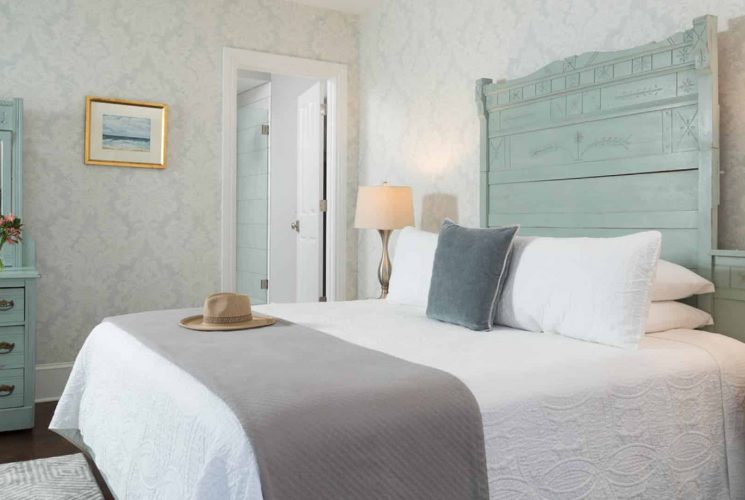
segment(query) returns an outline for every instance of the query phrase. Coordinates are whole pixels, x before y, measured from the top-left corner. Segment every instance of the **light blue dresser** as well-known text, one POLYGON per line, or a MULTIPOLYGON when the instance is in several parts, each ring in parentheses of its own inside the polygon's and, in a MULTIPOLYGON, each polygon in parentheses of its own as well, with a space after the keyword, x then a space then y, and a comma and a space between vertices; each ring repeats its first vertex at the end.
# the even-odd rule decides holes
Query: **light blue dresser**
MULTIPOLYGON (((1 255, 6 268, 0 273, 0 431, 30 428, 34 426, 35 370, 36 287, 39 276, 36 266, 34 242, 29 236, 28 227, 24 226, 23 243, 16 245, 5 245, 1 255)), ((23 104, 21 99, 0 100, 0 211, 4 214, 12 212, 22 218, 22 162, 23 104)))

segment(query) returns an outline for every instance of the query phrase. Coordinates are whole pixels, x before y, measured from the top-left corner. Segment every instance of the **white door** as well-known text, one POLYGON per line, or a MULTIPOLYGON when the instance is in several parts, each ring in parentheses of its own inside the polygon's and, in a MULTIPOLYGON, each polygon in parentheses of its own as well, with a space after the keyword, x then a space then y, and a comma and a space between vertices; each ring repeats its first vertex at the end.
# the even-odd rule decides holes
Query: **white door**
POLYGON ((319 204, 323 198, 324 174, 324 118, 322 112, 322 105, 325 95, 325 88, 319 81, 297 98, 298 153, 297 162, 297 200, 298 220, 296 289, 298 302, 318 302, 323 293, 323 213, 319 204))

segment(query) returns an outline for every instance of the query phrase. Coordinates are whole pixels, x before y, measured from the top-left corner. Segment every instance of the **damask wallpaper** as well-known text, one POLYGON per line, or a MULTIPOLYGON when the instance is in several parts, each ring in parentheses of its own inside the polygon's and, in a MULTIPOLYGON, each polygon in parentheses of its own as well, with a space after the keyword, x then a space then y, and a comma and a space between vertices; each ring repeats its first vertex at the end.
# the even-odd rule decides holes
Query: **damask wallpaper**
MULTIPOLYGON (((201 305, 204 295, 219 289, 220 160, 221 156, 221 48, 231 46, 345 63, 350 65, 350 123, 357 123, 357 17, 277 0, 23 0, 0 0, 0 94, 25 98, 24 221, 37 242, 40 280, 38 318, 38 363, 72 361, 91 328, 105 316, 136 311, 201 305), (83 165, 84 102, 86 94, 165 102, 170 106, 168 168, 161 171, 83 165)), ((349 183, 356 186, 357 128, 352 127, 349 134, 349 183)), ((349 294, 356 293, 354 257, 349 262, 349 294)), ((356 237, 350 237, 349 255, 356 255, 356 237)))
MULTIPOLYGON (((525 75, 557 59, 592 50, 618 50, 661 39, 689 27, 693 18, 707 13, 719 16, 722 198, 720 210, 720 246, 724 248, 745 248, 745 4, 740 0, 623 0, 602 2, 541 0, 383 0, 379 8, 362 17, 360 25, 360 63, 361 101, 359 182, 367 185, 386 181, 413 186, 417 226, 436 232, 443 217, 448 216, 470 226, 479 224, 478 169, 479 124, 474 99, 474 85, 477 78, 513 78, 525 75)), ((374 297, 378 288, 375 270, 380 254, 379 238, 372 230, 359 233, 359 296, 374 297)))
MULTIPOLYGON (((479 77, 510 78, 524 75, 553 60, 589 50, 612 50, 646 43, 687 27, 693 17, 706 13, 719 15, 721 128, 722 192, 720 247, 745 249, 745 16, 741 0, 620 0, 613 2, 537 0, 382 0, 379 7, 359 18, 278 0, 57 0, 0 0, 0 94, 25 98, 24 218, 37 243, 42 280, 40 284, 38 362, 71 362, 90 329, 105 316, 134 311, 195 305, 219 286, 220 78, 222 46, 233 46, 350 64, 349 201, 352 208, 356 184, 387 182, 413 185, 417 226, 435 231, 445 215, 474 226, 478 221, 478 123, 473 96, 474 81, 479 77), (162 171, 84 166, 82 159, 85 94, 161 101, 170 104, 169 167, 162 171)), ((353 211, 349 209, 348 297, 377 295, 376 268, 380 250, 376 232, 351 230, 353 211)))

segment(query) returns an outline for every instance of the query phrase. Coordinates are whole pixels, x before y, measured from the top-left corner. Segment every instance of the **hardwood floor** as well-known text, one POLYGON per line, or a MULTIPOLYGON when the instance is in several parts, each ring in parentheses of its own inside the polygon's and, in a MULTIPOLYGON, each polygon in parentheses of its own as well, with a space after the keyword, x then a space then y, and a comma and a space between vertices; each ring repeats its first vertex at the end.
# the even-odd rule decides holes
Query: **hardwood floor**
MULTIPOLYGON (((55 402, 36 404, 35 426, 33 429, 0 433, 0 463, 23 461, 79 453, 80 450, 63 438, 48 429, 56 404, 55 402)), ((98 470, 91 460, 86 457, 98 484, 106 500, 113 500, 113 497, 106 486, 98 470)))

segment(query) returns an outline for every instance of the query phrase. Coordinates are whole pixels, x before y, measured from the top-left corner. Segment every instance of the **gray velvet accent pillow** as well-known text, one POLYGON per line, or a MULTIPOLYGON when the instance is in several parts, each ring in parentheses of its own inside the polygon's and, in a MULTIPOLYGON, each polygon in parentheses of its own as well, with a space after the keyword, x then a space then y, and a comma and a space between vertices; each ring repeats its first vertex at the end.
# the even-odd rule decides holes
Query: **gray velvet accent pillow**
POLYGON ((513 240, 518 230, 517 226, 484 229, 478 228, 464 228, 447 219, 443 222, 438 239, 438 244, 435 254, 426 315, 430 318, 467 327, 474 330, 488 330, 492 328, 498 297, 504 278, 513 240))

